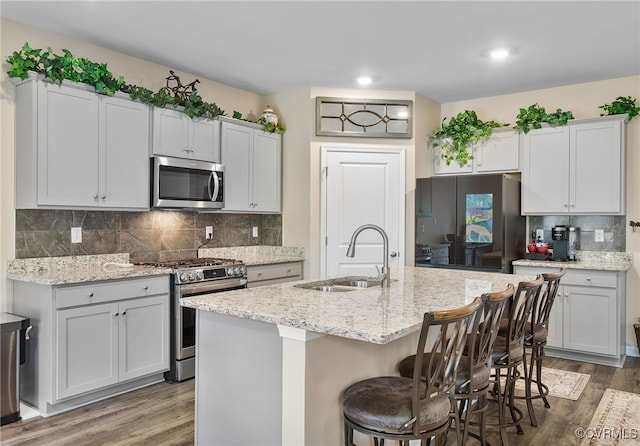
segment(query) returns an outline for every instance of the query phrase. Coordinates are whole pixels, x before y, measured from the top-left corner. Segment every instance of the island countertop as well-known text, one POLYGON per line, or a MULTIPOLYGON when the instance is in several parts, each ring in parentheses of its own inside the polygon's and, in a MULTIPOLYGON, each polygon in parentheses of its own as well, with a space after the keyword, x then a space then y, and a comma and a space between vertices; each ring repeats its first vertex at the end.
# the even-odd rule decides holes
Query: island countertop
POLYGON ((241 290, 190 297, 181 299, 181 305, 195 309, 301 329, 379 344, 385 344, 419 330, 425 312, 457 308, 464 305, 485 292, 503 290, 511 283, 516 287, 521 280, 531 280, 533 276, 518 276, 509 274, 477 272, 432 268, 401 267, 391 269, 391 284, 389 288, 380 287, 360 288, 345 292, 324 292, 296 287, 297 285, 315 282, 321 279, 307 280, 241 290))

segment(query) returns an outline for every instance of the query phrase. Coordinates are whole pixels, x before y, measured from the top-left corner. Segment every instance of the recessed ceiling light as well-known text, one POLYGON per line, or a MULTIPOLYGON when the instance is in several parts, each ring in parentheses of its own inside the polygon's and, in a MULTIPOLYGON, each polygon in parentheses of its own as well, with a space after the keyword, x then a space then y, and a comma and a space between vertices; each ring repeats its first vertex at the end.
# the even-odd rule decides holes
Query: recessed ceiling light
POLYGON ((489 54, 490 57, 495 60, 502 60, 508 57, 510 53, 508 49, 506 48, 498 48, 490 51, 489 54))
POLYGON ((372 78, 368 76, 361 76, 356 79, 356 80, 358 84, 363 86, 370 85, 372 82, 372 78))

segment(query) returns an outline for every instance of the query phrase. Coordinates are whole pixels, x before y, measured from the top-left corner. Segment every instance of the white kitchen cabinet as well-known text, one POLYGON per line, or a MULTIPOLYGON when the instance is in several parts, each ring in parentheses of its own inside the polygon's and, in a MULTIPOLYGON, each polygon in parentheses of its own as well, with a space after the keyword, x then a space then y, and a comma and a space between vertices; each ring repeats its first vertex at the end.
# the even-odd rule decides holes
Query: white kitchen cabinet
MULTIPOLYGON (((575 269, 569 269, 561 280, 557 296, 552 308, 549 324, 548 342, 545 350, 549 355, 569 359, 585 360, 600 364, 621 366, 625 357, 625 272, 575 269)), ((520 275, 534 275, 540 273, 557 271, 559 267, 531 267, 514 265, 514 273, 520 275)))
POLYGON ((441 152, 438 147, 434 149, 434 175, 467 174, 473 174, 507 172, 511 172, 518 171, 520 167, 519 162, 519 139, 518 134, 514 129, 507 128, 494 129, 490 137, 476 144, 471 147, 473 158, 467 165, 461 167, 456 161, 452 161, 448 167, 444 160, 440 157, 441 152))
POLYGON ((302 260, 295 262, 286 262, 273 264, 259 265, 251 265, 247 266, 247 270, 248 288, 302 280, 302 260))
POLYGON ((225 205, 222 211, 269 213, 281 213, 281 135, 265 132, 261 126, 253 124, 240 124, 232 122, 223 121, 221 132, 221 160, 225 168, 225 205))
POLYGON ((145 209, 149 208, 148 165, 149 135, 149 107, 122 95, 114 96, 97 95, 86 86, 65 81, 61 84, 30 78, 16 86, 16 208, 82 208, 145 209))
POLYGON ((220 162, 220 121, 201 118, 191 118, 183 111, 164 108, 154 107, 153 114, 153 133, 152 154, 157 155, 184 158, 212 162, 220 162))
POLYGON ((167 275, 74 285, 48 286, 14 281, 14 291, 19 298, 14 304, 16 313, 32 318, 34 347, 30 350, 25 369, 22 398, 45 414, 53 414, 164 379, 164 372, 169 369, 169 279, 167 275))
POLYGON ((537 129, 521 135, 522 155, 522 215, 602 214, 611 215, 625 214, 625 149, 626 115, 615 115, 598 118, 571 121, 565 126, 537 129))

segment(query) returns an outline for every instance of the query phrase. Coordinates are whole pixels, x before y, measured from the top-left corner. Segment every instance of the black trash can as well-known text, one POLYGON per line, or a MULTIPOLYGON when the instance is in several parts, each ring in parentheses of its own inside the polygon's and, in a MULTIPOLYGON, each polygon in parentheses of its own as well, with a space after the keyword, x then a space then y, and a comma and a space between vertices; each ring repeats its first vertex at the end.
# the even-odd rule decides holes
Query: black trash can
POLYGON ((25 362, 25 349, 30 323, 30 319, 19 316, 9 313, 0 313, 0 377, 1 411, 0 426, 20 420, 19 369, 20 365, 25 362))

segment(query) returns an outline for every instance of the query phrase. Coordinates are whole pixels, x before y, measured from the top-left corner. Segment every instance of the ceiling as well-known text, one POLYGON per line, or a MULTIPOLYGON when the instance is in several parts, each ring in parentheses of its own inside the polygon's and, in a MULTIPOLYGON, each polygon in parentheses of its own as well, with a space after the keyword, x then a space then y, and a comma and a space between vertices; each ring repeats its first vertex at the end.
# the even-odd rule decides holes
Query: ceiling
POLYGON ((476 1, 196 1, 13 1, 1 0, 0 14, 6 18, 77 39, 260 94, 278 93, 309 87, 356 88, 355 77, 365 74, 374 77, 369 89, 412 91, 443 103, 640 74, 640 1, 572 1, 562 2, 522 1, 498 2, 476 1), (498 45, 512 48, 513 56, 501 62, 490 60, 485 53, 498 45))

